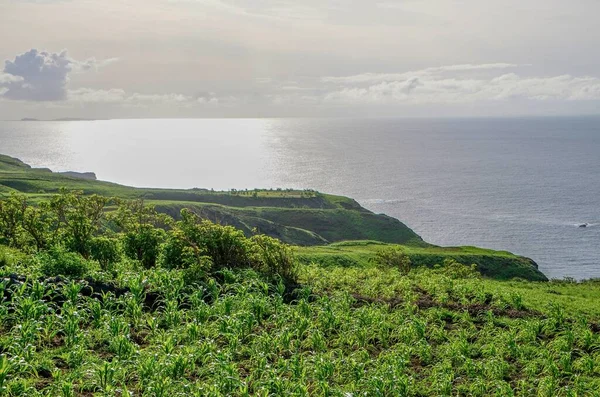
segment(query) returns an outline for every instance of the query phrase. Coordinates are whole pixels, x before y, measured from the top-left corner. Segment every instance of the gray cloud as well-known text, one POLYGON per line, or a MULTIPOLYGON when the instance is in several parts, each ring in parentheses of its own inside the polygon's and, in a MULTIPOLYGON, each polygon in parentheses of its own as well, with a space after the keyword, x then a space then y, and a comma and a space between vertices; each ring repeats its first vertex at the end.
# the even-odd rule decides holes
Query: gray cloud
POLYGON ((69 73, 74 72, 83 72, 101 67, 116 61, 116 58, 98 61, 94 57, 84 61, 78 61, 69 57, 67 50, 55 53, 32 49, 22 54, 17 55, 13 61, 6 60, 3 72, 0 76, 0 87, 4 89, 3 98, 15 100, 38 101, 58 101, 67 99, 67 87, 69 80, 69 73))

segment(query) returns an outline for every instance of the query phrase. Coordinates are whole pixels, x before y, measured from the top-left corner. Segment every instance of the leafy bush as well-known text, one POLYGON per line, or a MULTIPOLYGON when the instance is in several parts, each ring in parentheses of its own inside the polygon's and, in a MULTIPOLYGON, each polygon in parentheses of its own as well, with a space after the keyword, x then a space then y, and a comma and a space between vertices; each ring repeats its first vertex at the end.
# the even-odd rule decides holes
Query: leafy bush
POLYGON ((213 265, 212 259, 207 256, 202 256, 195 261, 183 270, 183 278, 186 284, 195 284, 205 280, 208 275, 209 275, 213 265))
POLYGON ((161 246, 158 263, 163 267, 170 269, 184 269, 189 267, 196 263, 202 254, 197 246, 192 246, 189 241, 181 230, 175 228, 175 230, 168 232, 165 241, 161 246))
POLYGON ((55 246, 47 251, 37 254, 37 258, 41 265, 42 274, 43 273, 48 276, 59 276, 57 275, 76 277, 82 277, 88 270, 88 263, 82 256, 77 253, 68 251, 63 246, 55 246))
POLYGON ((387 247, 377 251, 373 259, 376 264, 380 266, 397 268, 401 273, 405 274, 409 272, 411 267, 411 261, 408 255, 399 247, 387 247))
POLYGON ((126 254, 129 258, 137 260, 146 268, 150 268, 156 265, 160 249, 160 245, 164 239, 165 235, 165 231, 157 228, 149 224, 139 225, 135 230, 127 232, 123 235, 123 248, 126 254))
POLYGON ((461 279, 480 278, 481 275, 477 269, 477 264, 465 265, 450 258, 446 258, 441 266, 437 266, 436 269, 441 273, 446 275, 451 278, 456 279, 461 279))
POLYGON ((254 247, 255 254, 253 262, 253 267, 257 270, 268 275, 279 275, 283 278, 289 280, 295 279, 297 274, 297 265, 294 256, 292 247, 266 235, 254 235, 250 240, 254 247))
POLYGON ((182 221, 176 222, 172 230, 167 233, 166 241, 162 245, 159 263, 165 268, 176 269, 189 269, 188 274, 194 269, 200 274, 205 274, 218 271, 227 268, 252 268, 264 274, 271 276, 278 274, 285 279, 294 279, 296 275, 296 266, 291 247, 275 239, 262 235, 258 235, 248 238, 241 231, 230 226, 222 226, 205 220, 201 220, 189 210, 185 209, 181 212, 182 221))
POLYGON ((121 257, 118 242, 114 239, 103 237, 96 237, 91 240, 90 245, 90 250, 91 258, 99 262, 100 265, 103 270, 109 270, 114 263, 118 262, 121 257))
POLYGON ((3 269, 7 268, 11 268, 23 262, 27 261, 28 257, 26 254, 16 249, 1 245, 0 246, 0 268, 3 269))
POLYGON ((199 253, 208 256, 212 259, 214 265, 214 269, 217 270, 228 267, 250 267, 251 263, 251 250, 247 239, 242 231, 230 226, 224 226, 216 224, 206 220, 200 221, 196 215, 185 208, 181 213, 182 220, 177 223, 175 228, 180 231, 180 238, 184 240, 194 251, 195 256, 199 253))

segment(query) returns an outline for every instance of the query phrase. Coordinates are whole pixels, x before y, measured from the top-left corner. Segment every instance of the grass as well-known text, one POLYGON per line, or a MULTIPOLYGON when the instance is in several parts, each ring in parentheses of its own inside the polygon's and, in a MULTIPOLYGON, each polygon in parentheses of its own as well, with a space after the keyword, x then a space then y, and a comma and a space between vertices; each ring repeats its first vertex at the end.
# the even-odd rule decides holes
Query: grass
POLYGON ((29 283, 9 285, 5 278, 4 299, 0 304, 0 393, 17 396, 132 395, 154 396, 229 395, 368 396, 534 395, 547 396, 596 395, 600 387, 600 330, 599 283, 536 282, 510 282, 482 279, 474 273, 460 279, 442 269, 417 268, 405 275, 394 269, 306 265, 301 268, 300 287, 291 299, 282 285, 270 284, 251 271, 224 271, 219 278, 195 287, 185 286, 180 272, 161 269, 135 270, 120 269, 115 280, 117 287, 130 289, 126 294, 107 293, 93 298, 82 293, 85 281, 37 281, 33 269, 29 283))
MULTIPOLYGON (((464 264, 475 264, 481 274, 498 279, 507 280, 515 278, 520 278, 532 281, 547 281, 546 277, 537 269, 532 261, 505 251, 497 251, 474 247, 442 247, 426 245, 398 245, 410 259, 413 266, 421 266, 432 267, 442 263, 448 258, 464 264)), ((346 241, 325 246, 305 247, 299 247, 297 251, 299 260, 306 264, 316 263, 324 267, 336 266, 347 267, 369 267, 373 257, 376 252, 389 245, 379 241, 346 241)))

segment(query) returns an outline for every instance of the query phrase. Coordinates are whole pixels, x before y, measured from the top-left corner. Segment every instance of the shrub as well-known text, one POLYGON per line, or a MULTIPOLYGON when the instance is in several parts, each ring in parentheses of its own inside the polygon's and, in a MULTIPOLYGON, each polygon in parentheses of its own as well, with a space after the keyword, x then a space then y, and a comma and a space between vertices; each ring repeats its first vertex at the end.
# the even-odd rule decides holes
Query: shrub
POLYGON ((173 230, 168 233, 164 243, 161 245, 158 262, 162 267, 170 269, 183 269, 188 267, 194 263, 196 256, 194 250, 180 230, 173 230))
POLYGON ((437 269, 442 273, 453 279, 461 279, 478 278, 482 276, 477 269, 477 264, 465 265, 451 258, 446 258, 443 262, 442 266, 438 266, 437 269))
POLYGON ((201 270, 205 273, 211 270, 212 264, 212 259, 204 254, 201 248, 187 239, 183 231, 179 229, 174 229, 168 233, 165 243, 162 244, 159 259, 159 264, 163 267, 170 269, 188 269, 193 268, 197 270, 201 270))
POLYGON ((111 266, 120 260, 121 256, 119 249, 118 242, 114 239, 103 237, 96 237, 91 240, 90 245, 90 250, 91 258, 99 262, 100 265, 103 270, 108 270, 113 267, 111 266))
POLYGON ((213 262, 215 270, 229 267, 233 268, 238 267, 250 267, 251 263, 251 252, 247 239, 242 231, 230 226, 224 226, 213 223, 207 220, 203 220, 199 222, 199 218, 189 210, 183 209, 181 212, 182 221, 177 222, 176 229, 180 231, 180 238, 198 254, 209 256, 213 262))
POLYGON ((28 260, 28 256, 24 253, 16 249, 1 245, 0 246, 0 269, 12 268, 28 260))
POLYGON ((212 259, 207 256, 202 256, 196 261, 188 266, 183 272, 183 278, 185 283, 189 285, 198 283, 205 280, 211 269, 213 265, 212 259))
POLYGON ((408 255, 399 247, 387 247, 377 251, 373 259, 376 264, 380 266, 397 268, 401 273, 405 274, 409 272, 411 267, 411 261, 408 255))
POLYGON ((297 273, 297 265, 294 256, 292 247, 274 238, 269 237, 265 235, 256 235, 250 238, 255 254, 253 260, 253 266, 256 270, 271 276, 278 275, 287 280, 295 280, 297 273))
POLYGON ((124 234, 123 239, 123 248, 126 254, 129 258, 137 260, 146 268, 150 268, 156 265, 158 256, 160 251, 160 245, 164 239, 165 234, 164 230, 156 228, 150 224, 142 224, 135 230, 130 231, 124 234))
POLYGON ((48 250, 37 255, 37 259, 41 262, 41 272, 48 276, 59 276, 57 275, 76 277, 82 277, 88 270, 88 263, 82 256, 77 253, 68 251, 62 246, 56 246, 48 250))

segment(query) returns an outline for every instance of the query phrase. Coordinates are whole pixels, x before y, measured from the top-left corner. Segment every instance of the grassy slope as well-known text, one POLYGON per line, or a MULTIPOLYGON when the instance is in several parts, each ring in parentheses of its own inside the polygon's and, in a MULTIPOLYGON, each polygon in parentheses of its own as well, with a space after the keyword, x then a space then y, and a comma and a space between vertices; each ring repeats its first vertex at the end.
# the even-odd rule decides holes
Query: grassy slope
MULTIPOLYGON (((476 264, 481 274, 498 279, 505 280, 517 277, 533 281, 544 281, 548 279, 535 268, 535 264, 530 260, 505 251, 498 251, 473 247, 446 247, 401 245, 402 250, 410 257, 413 266, 424 266, 431 267, 442 263, 446 259, 453 259, 458 262, 466 264, 476 264)), ((377 251, 388 245, 377 241, 346 241, 325 246, 305 247, 299 247, 297 253, 300 260, 306 264, 313 262, 322 266, 338 266, 347 267, 368 266, 373 255, 377 251)))
MULTIPOLYGON (((350 198, 311 192, 289 191, 270 191, 242 192, 235 194, 198 189, 189 190, 134 188, 107 182, 84 180, 53 173, 47 170, 33 169, 16 159, 0 155, 0 195, 13 191, 25 193, 34 199, 41 199, 57 192, 61 187, 109 196, 133 199, 142 198, 156 206, 158 210, 176 217, 182 208, 189 208, 203 217, 219 223, 232 225, 251 235, 253 228, 288 243, 303 246, 319 246, 349 240, 374 240, 382 242, 405 245, 410 252, 413 263, 429 265, 440 262, 449 256, 466 263, 476 263, 485 275, 501 278, 521 277, 532 280, 546 279, 532 260, 505 253, 466 247, 456 248, 443 248, 429 245, 399 220, 384 215, 371 213, 350 198)), ((353 257, 358 248, 333 251, 338 258, 344 256, 353 257)), ((312 255, 322 256, 331 254, 329 248, 316 248, 312 255)))
POLYGON ((422 243, 421 238, 401 222, 389 217, 375 214, 363 208, 355 201, 349 198, 312 192, 290 191, 268 191, 244 192, 233 194, 229 192, 214 192, 203 189, 193 189, 189 190, 134 188, 107 182, 78 179, 57 174, 45 170, 33 169, 17 160, 0 154, 0 194, 14 190, 28 194, 34 198, 42 198, 57 192, 61 187, 109 196, 125 198, 143 198, 165 212, 177 217, 181 208, 190 208, 210 219, 237 226, 249 234, 253 228, 293 244, 312 245, 351 239, 376 239, 381 241, 397 243, 422 243))

